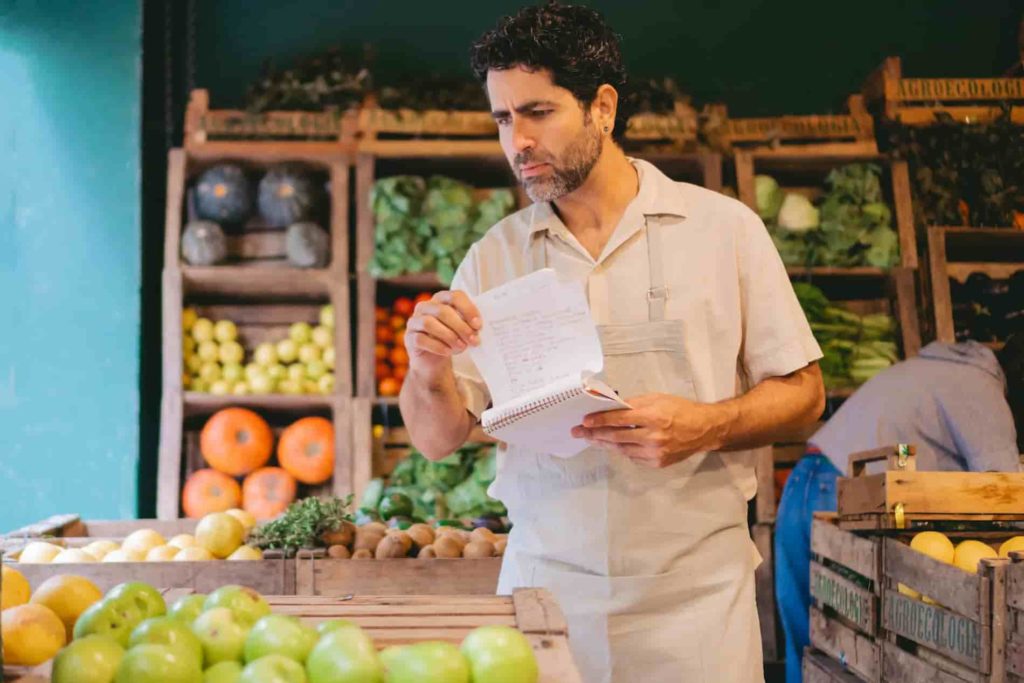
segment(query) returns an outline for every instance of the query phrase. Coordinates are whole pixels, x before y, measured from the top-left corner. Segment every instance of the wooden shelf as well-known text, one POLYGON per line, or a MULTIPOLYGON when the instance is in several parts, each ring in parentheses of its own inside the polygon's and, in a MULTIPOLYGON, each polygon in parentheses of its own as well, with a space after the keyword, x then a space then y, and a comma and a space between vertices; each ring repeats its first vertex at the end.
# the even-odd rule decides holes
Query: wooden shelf
POLYGON ((372 399, 375 404, 389 407, 395 406, 396 408, 399 404, 399 397, 396 396, 392 397, 387 397, 376 396, 372 399))
POLYGON ((291 411, 299 411, 319 409, 328 410, 333 404, 333 395, 300 395, 280 394, 218 395, 200 392, 186 391, 184 395, 185 414, 190 415, 210 413, 231 406, 239 406, 257 409, 291 411))
POLYGON ((327 269, 304 269, 288 267, 263 267, 216 266, 208 267, 183 266, 181 270, 183 287, 186 294, 235 295, 265 295, 321 297, 327 297, 330 281, 336 277, 334 271, 327 269))
POLYGON ((889 276, 889 269, 864 266, 860 267, 839 267, 817 266, 811 267, 787 266, 786 271, 792 277, 841 277, 864 278, 884 278, 889 276))
POLYGON ((395 276, 377 278, 377 283, 412 289, 440 289, 445 287, 436 273, 430 272, 416 273, 395 276))

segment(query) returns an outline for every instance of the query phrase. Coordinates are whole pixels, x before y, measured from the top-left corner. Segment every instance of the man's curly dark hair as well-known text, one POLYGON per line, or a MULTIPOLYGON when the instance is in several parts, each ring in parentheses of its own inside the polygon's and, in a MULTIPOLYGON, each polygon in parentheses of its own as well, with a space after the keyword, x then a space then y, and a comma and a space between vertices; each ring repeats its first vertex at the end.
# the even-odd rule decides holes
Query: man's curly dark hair
POLYGON ((545 69, 550 71, 555 84, 570 91, 584 108, 592 104, 598 88, 605 83, 614 86, 620 95, 613 135, 618 141, 624 133, 628 114, 625 110, 625 87, 627 78, 622 59, 619 36, 613 32, 600 13, 588 7, 562 4, 553 1, 542 5, 526 7, 514 15, 503 17, 494 28, 483 34, 471 47, 471 64, 476 77, 485 84, 488 70, 502 70, 520 66, 532 71, 545 69))

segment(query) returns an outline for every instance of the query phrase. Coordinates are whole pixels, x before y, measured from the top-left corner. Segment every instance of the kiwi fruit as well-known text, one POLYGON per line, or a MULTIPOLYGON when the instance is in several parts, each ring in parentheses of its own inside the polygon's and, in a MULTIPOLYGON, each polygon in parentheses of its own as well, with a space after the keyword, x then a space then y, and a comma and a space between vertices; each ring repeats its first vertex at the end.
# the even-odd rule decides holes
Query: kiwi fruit
POLYGON ((374 559, 374 554, 369 550, 364 549, 360 549, 355 551, 352 555, 351 559, 356 560, 370 560, 374 559))
POLYGON ((472 541, 463 548, 463 557, 467 559, 480 559, 493 557, 495 553, 495 548, 493 544, 488 541, 472 541))
POLYGON ((336 559, 347 559, 351 558, 351 553, 348 547, 345 545, 337 544, 339 545, 332 545, 328 548, 327 553, 328 557, 336 559))
POLYGON ((331 546, 336 545, 351 546, 354 540, 356 532, 356 526, 352 523, 344 520, 336 530, 324 532, 320 538, 326 545, 331 546))
POLYGON ((422 547, 417 556, 419 560, 420 559, 435 559, 436 555, 434 547, 431 544, 426 546, 422 547))
POLYGON ((387 535, 381 540, 376 548, 375 556, 378 560, 404 557, 408 551, 401 539, 395 535, 387 535))
POLYGON ((436 557, 441 558, 461 558, 463 545, 450 535, 446 534, 435 540, 433 547, 436 557))

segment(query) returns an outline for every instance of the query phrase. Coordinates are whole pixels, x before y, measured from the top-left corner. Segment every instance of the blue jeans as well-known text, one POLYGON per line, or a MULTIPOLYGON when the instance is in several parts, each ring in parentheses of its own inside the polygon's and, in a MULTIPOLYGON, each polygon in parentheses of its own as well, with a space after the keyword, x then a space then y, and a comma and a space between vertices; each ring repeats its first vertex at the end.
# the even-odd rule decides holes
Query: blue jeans
POLYGON ((827 457, 811 448, 796 464, 784 487, 777 515, 774 545, 776 600, 785 637, 786 683, 801 683, 801 662, 804 647, 809 644, 809 616, 810 598, 809 587, 810 535, 812 518, 815 511, 835 510, 837 506, 836 480, 840 473, 827 457))

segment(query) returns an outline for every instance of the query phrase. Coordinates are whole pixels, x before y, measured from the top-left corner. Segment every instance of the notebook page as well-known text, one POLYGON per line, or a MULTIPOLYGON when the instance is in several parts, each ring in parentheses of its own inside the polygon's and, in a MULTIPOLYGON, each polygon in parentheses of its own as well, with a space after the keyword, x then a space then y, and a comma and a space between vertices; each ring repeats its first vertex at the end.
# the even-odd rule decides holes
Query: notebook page
POLYGON ((574 377, 577 383, 582 372, 597 373, 603 368, 603 355, 595 323, 591 317, 582 282, 562 282, 552 268, 539 270, 483 293, 474 299, 483 321, 479 346, 470 348, 469 353, 489 388, 494 406, 498 405, 563 378, 574 377))

